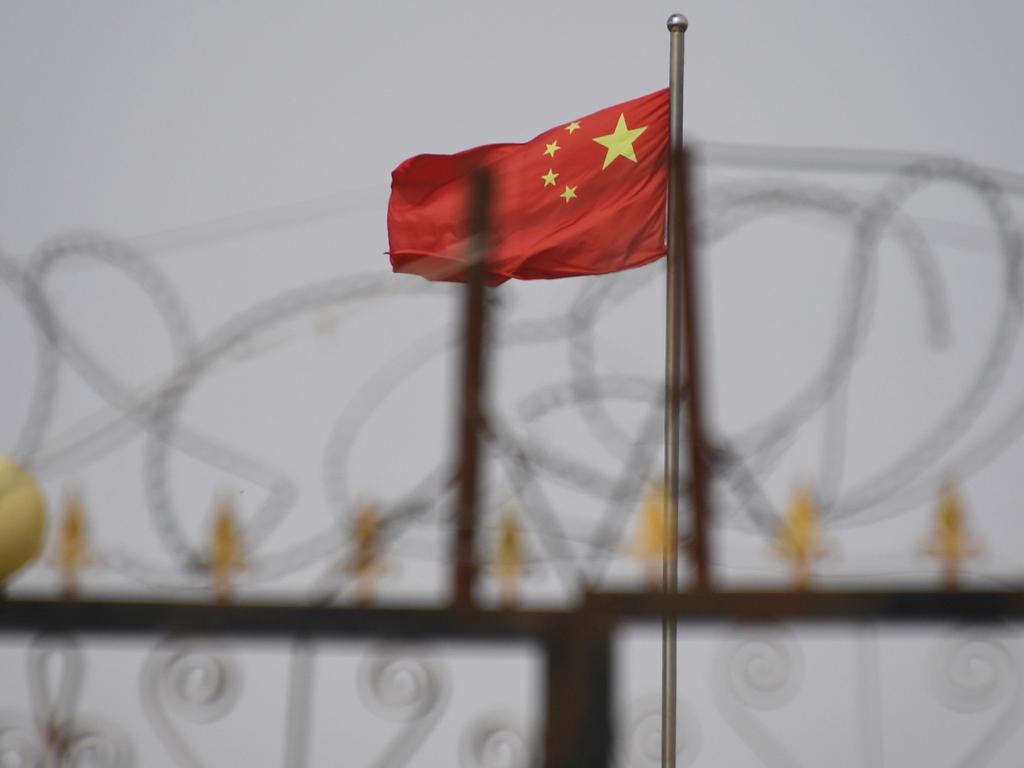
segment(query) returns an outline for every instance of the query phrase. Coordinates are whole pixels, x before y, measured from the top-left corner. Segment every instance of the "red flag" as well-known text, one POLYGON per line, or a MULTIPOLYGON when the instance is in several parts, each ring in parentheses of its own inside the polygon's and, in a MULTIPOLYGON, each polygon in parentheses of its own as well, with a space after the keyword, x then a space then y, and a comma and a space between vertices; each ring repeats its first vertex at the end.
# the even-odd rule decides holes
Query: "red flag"
POLYGON ((406 160, 393 171, 388 223, 391 265, 396 272, 409 272, 433 279, 460 280, 468 235, 467 211, 470 174, 475 167, 489 166, 493 183, 489 261, 490 284, 496 284, 510 278, 533 279, 609 273, 643 265, 664 255, 665 202, 668 163, 669 97, 665 89, 558 126, 525 143, 485 145, 453 155, 420 155, 406 160))

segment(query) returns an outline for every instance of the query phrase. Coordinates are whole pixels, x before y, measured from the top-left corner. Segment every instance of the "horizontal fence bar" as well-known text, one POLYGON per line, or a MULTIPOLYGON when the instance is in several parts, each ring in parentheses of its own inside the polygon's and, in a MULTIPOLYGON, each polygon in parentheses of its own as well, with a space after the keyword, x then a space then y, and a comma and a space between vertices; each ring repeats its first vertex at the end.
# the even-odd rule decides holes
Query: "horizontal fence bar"
POLYGON ((266 637, 385 638, 398 640, 543 641, 565 621, 566 613, 534 611, 480 611, 456 612, 451 610, 419 607, 340 607, 292 603, 286 604, 244 603, 231 604, 117 601, 65 601, 0 599, 0 632, 37 631, 114 634, 177 633, 266 637))
POLYGON ((577 608, 566 610, 476 610, 455 612, 447 608, 413 607, 362 607, 307 605, 299 603, 246 603, 228 604, 108 600, 74 601, 0 598, 0 632, 40 631, 118 634, 179 633, 276 637, 392 638, 402 640, 548 641, 554 633, 564 632, 567 622, 583 619, 587 625, 607 631, 624 624, 655 622, 668 612, 682 623, 748 621, 841 622, 845 621, 993 623, 1024 620, 1024 591, 828 591, 721 591, 706 593, 682 593, 672 598, 653 593, 589 593, 577 608))
POLYGON ((993 623, 1024 620, 1024 591, 971 591, 945 592, 913 590, 903 591, 850 591, 838 590, 816 591, 751 591, 686 592, 671 599, 657 594, 597 593, 587 596, 588 611, 612 624, 659 621, 663 615, 674 615, 681 623, 694 622, 751 621, 836 622, 878 621, 883 622, 956 622, 993 623))

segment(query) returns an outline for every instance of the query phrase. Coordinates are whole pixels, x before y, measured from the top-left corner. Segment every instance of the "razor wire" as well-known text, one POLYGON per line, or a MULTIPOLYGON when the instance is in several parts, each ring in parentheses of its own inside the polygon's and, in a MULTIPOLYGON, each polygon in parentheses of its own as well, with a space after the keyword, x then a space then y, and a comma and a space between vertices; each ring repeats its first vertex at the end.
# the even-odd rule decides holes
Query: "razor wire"
MULTIPOLYGON (((719 523, 772 536, 780 518, 761 485, 816 414, 825 413, 825 446, 818 472, 825 526, 861 524, 908 510, 932 494, 936 476, 953 471, 962 478, 982 469, 1024 432, 1024 398, 1012 406, 1008 417, 961 446, 1005 377, 1018 338, 1021 318, 1021 238, 1009 195, 1024 192, 1024 182, 1010 174, 947 158, 865 153, 859 166, 856 153, 785 153, 707 145, 697 157, 703 168, 721 165, 806 172, 818 168, 885 175, 877 191, 852 191, 816 181, 779 177, 723 182, 707 187, 695 229, 700 247, 708 249, 754 222, 800 213, 846 229, 849 245, 832 338, 818 369, 781 405, 741 432, 716 436, 705 459, 712 472, 719 523), (974 196, 989 216, 1002 272, 998 316, 983 359, 946 415, 896 459, 850 489, 843 482, 847 388, 873 317, 880 247, 889 236, 906 258, 918 290, 928 344, 941 347, 951 335, 947 292, 931 243, 905 204, 918 192, 937 183, 951 184, 974 196)), ((356 509, 351 464, 369 420, 402 382, 415 378, 427 364, 450 352, 456 340, 442 329, 431 329, 369 374, 332 420, 321 462, 321 480, 333 524, 297 544, 274 545, 274 532, 300 508, 294 479, 268 459, 190 426, 184 414, 187 401, 199 385, 247 345, 300 317, 338 308, 354 311, 416 296, 448 296, 454 287, 378 274, 338 278, 284 291, 238 313, 204 336, 197 334, 179 292, 164 275, 158 261, 136 244, 97 233, 72 233, 49 239, 21 266, 13 257, 0 253, 0 281, 25 310, 34 332, 34 382, 30 403, 9 453, 43 477, 60 478, 141 435, 145 502, 150 520, 172 565, 157 565, 126 551, 103 551, 99 559, 111 570, 157 588, 200 589, 205 583, 206 558, 183 526, 171 476, 170 461, 177 451, 264 489, 267 498, 240 522, 252 566, 238 577, 239 585, 256 584, 343 557, 350 545, 346 533, 356 509), (140 388, 120 379, 63 319, 48 284, 54 274, 74 260, 91 260, 116 270, 139 287, 157 313, 172 350, 172 362, 156 380, 140 388), (102 418, 64 441, 50 439, 52 417, 61 389, 60 362, 74 370, 107 405, 102 418)), ((613 369, 600 355, 601 318, 659 278, 663 267, 656 265, 581 282, 564 309, 529 319, 513 318, 498 304, 492 343, 497 354, 532 345, 554 345, 564 351, 568 378, 541 382, 514 402, 493 402, 487 425, 491 459, 505 472, 531 533, 540 544, 539 559, 552 563, 566 583, 598 583, 618 551, 629 513, 660 471, 660 414, 665 406, 661 379, 613 369), (590 438, 616 458, 614 468, 598 465, 581 449, 539 436, 533 426, 566 410, 578 415, 590 438), (583 535, 571 530, 547 497, 549 482, 588 496, 600 509, 583 535), (618 401, 646 408, 646 417, 625 417, 611 406, 618 401)), ((441 457, 384 508, 384 537, 390 547, 414 525, 446 521, 445 502, 456 473, 445 457, 441 457)), ((211 230, 218 240, 232 234, 229 221, 211 230)), ((289 222, 311 219, 289 208, 289 222)), ((187 231, 173 236, 191 243, 187 231)))

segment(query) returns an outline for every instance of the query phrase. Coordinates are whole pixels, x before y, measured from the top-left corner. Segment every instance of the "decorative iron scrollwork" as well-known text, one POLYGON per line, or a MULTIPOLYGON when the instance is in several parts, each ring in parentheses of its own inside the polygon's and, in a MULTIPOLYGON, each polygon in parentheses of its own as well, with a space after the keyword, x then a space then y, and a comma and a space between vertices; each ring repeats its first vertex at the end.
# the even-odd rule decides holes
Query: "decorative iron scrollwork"
POLYGON ((220 719, 233 709, 240 693, 241 677, 238 662, 219 645, 207 640, 171 639, 158 644, 145 661, 140 682, 140 692, 145 713, 157 735, 177 763, 186 768, 202 768, 205 764, 181 734, 174 721, 174 717, 195 723, 209 723, 220 719))
POLYGON ((964 630, 946 637, 937 645, 931 659, 930 674, 931 689, 936 699, 949 709, 964 714, 975 714, 989 711, 1003 705, 999 715, 970 749, 954 765, 966 768, 983 768, 999 753, 1022 720, 1022 681, 1019 661, 1009 640, 1005 637, 983 634, 976 630, 964 630))
POLYGON ((78 713, 84 676, 84 663, 77 642, 71 637, 46 635, 35 638, 30 647, 27 670, 33 717, 0 720, 0 764, 6 768, 133 768, 135 761, 134 749, 127 735, 114 725, 98 718, 78 713))
MULTIPOLYGON (((628 725, 620 736, 619 764, 625 768, 657 768, 662 765, 661 755, 662 715, 660 696, 652 694, 637 701, 623 719, 628 725)), ((677 701, 676 754, 676 764, 682 768, 692 765, 699 755, 702 745, 702 733, 699 720, 694 710, 685 701, 677 701)))
POLYGON ((403 724, 396 734, 372 762, 373 768, 399 768, 409 764, 410 759, 433 731, 447 707, 449 692, 449 682, 446 672, 435 662, 415 657, 406 651, 395 648, 385 648, 370 656, 364 663, 359 674, 359 689, 362 700, 370 710, 383 717, 403 724))
POLYGON ((793 701, 800 689, 803 679, 803 664, 801 652, 794 636, 782 627, 770 631, 762 629, 728 643, 718 657, 714 677, 716 702, 729 724, 764 764, 771 767, 782 766, 788 768, 799 765, 796 758, 753 712, 779 708, 793 701))
POLYGON ((535 762, 532 748, 525 734, 518 728, 503 718, 492 714, 483 717, 472 723, 464 734, 460 748, 460 765, 464 768, 530 768, 535 762))

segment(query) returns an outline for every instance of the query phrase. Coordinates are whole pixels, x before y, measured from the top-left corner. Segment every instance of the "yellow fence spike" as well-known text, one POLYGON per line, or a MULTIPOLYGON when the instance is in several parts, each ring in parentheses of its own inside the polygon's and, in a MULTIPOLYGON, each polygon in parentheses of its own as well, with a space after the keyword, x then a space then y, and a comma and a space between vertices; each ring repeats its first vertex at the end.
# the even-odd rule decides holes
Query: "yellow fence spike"
POLYGON ((352 556, 347 570, 355 577, 355 591, 357 604, 366 605, 371 603, 374 597, 378 580, 385 570, 380 553, 379 534, 382 520, 378 507, 375 503, 364 503, 359 508, 353 521, 352 530, 352 556))
POLYGON ((65 598, 72 599, 77 598, 80 587, 80 573, 95 563, 88 540, 88 530, 86 508, 81 493, 73 492, 66 497, 63 505, 62 516, 56 543, 56 550, 52 561, 59 571, 61 576, 62 593, 65 598))
POLYGON ((238 523, 235 504, 228 496, 221 496, 216 504, 214 518, 210 536, 208 568, 212 577, 214 597, 217 602, 229 602, 233 595, 233 577, 235 573, 246 568, 244 545, 238 523))
POLYGON ((946 483, 942 488, 936 512, 936 526, 930 542, 925 550, 926 554, 939 558, 942 564, 944 586, 951 590, 958 588, 964 559, 980 554, 980 549, 967 531, 964 506, 958 490, 953 483, 946 483))
POLYGON ((644 565, 648 587, 653 592, 661 589, 666 531, 664 516, 665 504, 665 487, 661 482, 650 487, 645 495, 638 512, 637 526, 632 545, 628 551, 644 565))
POLYGON ((793 496, 786 516, 775 545, 775 551, 778 556, 790 563, 793 569, 795 588, 803 590, 810 588, 814 562, 827 552, 821 543, 817 501, 813 492, 809 486, 804 485, 799 487, 793 496))
POLYGON ((500 598, 502 607, 511 607, 519 603, 520 586, 525 570, 525 561, 520 522, 514 511, 509 510, 504 515, 501 521, 494 566, 499 584, 500 598))

